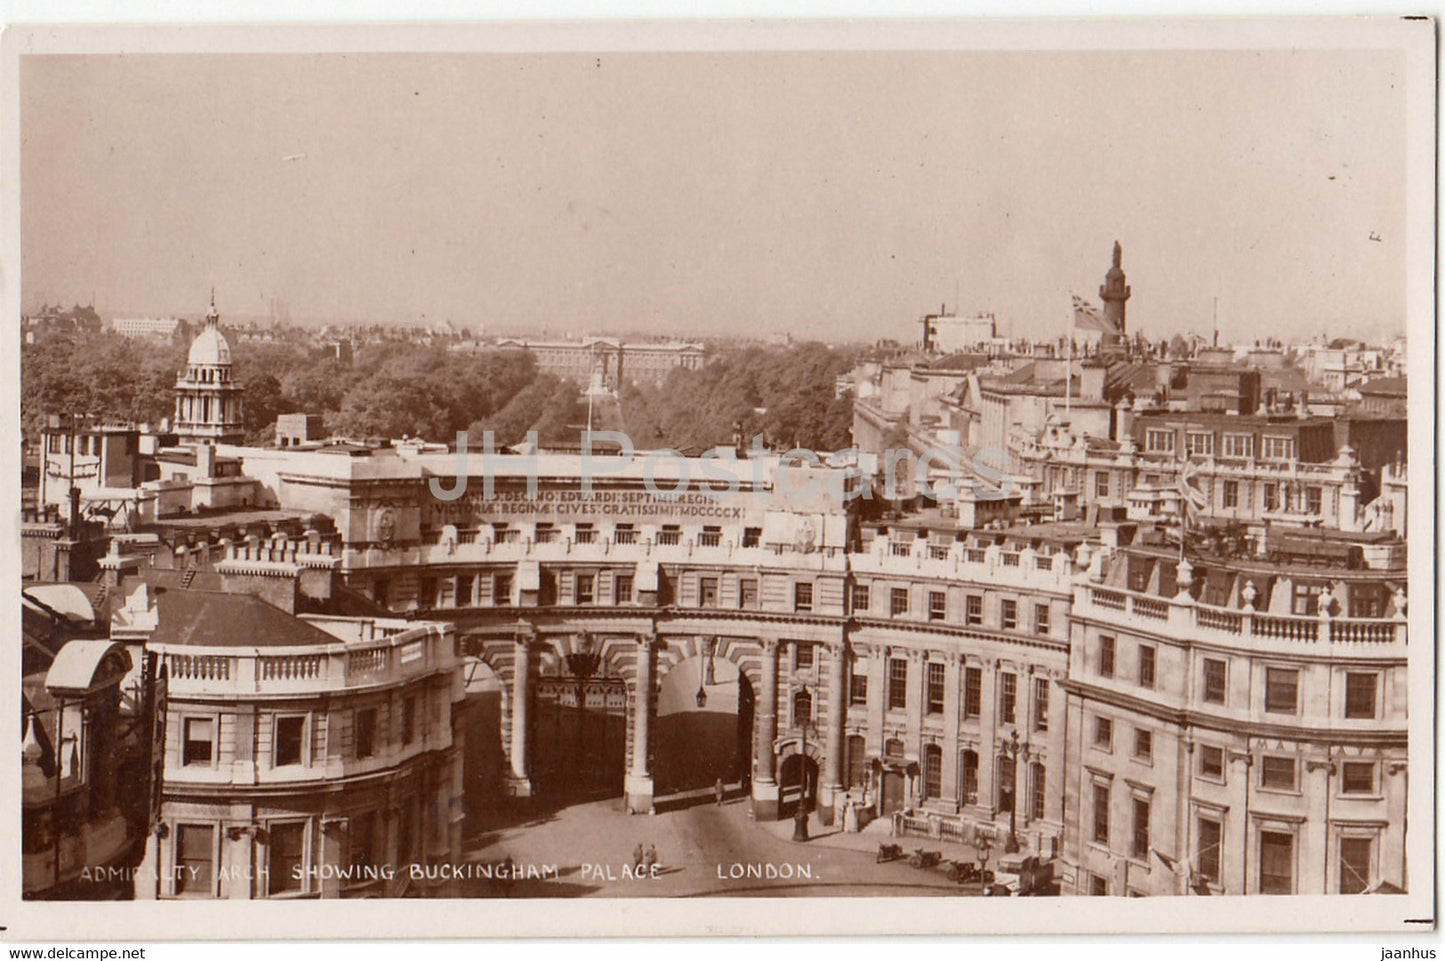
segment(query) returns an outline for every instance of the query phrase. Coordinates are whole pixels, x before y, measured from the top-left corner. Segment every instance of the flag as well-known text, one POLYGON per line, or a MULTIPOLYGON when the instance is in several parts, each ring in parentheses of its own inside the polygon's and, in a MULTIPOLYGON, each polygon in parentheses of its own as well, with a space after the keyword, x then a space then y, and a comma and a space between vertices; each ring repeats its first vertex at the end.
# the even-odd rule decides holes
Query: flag
POLYGON ((1178 491, 1180 498, 1180 513, 1181 521, 1187 528, 1190 509, 1202 513, 1209 507, 1209 500, 1205 492, 1193 483, 1198 471, 1186 455, 1181 464, 1178 482, 1178 491))
POLYGON ((1095 307, 1082 298, 1076 295, 1071 295, 1072 299, 1074 321, 1073 325, 1075 329, 1103 333, 1116 333, 1115 329, 1099 312, 1095 307))

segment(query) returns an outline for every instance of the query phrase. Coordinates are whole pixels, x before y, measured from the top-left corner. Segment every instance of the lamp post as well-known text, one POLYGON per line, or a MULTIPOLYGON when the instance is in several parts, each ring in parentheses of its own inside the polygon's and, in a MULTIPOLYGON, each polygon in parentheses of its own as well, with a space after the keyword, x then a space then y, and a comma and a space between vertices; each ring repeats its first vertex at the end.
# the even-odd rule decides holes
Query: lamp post
POLYGON ((983 893, 988 894, 985 880, 986 872, 986 868, 991 850, 989 841, 987 837, 979 837, 977 845, 977 858, 979 866, 979 880, 983 893))
POLYGON ((1017 853, 1020 849, 1018 841, 1016 827, 1018 772, 1018 758, 1021 748, 1018 730, 1014 729, 1004 747, 1011 757, 1010 818, 1010 826, 1009 833, 1005 846, 1005 853, 1017 853))
POLYGON ((807 684, 798 689, 801 694, 805 695, 809 710, 799 721, 801 739, 799 761, 800 793, 794 816, 794 830, 792 841, 809 841, 808 818, 810 812, 808 802, 807 749, 807 731, 811 716, 812 696, 807 684))

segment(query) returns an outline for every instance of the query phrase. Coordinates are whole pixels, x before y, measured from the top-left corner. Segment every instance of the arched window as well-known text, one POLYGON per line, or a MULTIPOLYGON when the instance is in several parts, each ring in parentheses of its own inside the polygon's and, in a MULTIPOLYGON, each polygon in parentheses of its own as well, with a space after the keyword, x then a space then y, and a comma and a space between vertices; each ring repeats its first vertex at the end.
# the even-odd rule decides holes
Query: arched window
POLYGON ((966 749, 961 752, 960 765, 960 801, 965 804, 976 804, 978 800, 978 764, 979 758, 977 752, 971 749, 966 749))
POLYGON ((885 755, 894 758, 900 758, 904 756, 904 745, 902 739, 890 739, 885 742, 885 755))
POLYGON ((942 749, 938 745, 930 744, 925 746, 923 754, 924 766, 924 799, 938 798, 942 796, 942 749))

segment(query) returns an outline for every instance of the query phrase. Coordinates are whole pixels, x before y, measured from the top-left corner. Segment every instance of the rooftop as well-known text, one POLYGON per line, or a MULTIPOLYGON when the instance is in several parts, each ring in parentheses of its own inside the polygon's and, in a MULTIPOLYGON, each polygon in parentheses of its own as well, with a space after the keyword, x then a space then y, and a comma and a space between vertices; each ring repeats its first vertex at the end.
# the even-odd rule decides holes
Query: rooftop
POLYGON ((157 594, 158 624, 150 640, 159 644, 206 647, 304 647, 336 643, 334 636, 252 595, 199 590, 167 590, 157 594))

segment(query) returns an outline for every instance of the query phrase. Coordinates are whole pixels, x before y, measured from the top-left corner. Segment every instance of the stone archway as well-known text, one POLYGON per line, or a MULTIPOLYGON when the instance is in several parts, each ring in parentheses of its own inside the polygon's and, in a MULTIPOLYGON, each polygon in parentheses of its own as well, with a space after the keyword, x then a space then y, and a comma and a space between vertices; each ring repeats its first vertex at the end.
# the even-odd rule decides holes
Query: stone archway
POLYGON ((672 666, 658 687, 652 770, 658 797, 698 793, 710 797, 719 778, 729 790, 741 783, 751 764, 754 694, 746 674, 730 660, 704 656, 691 657, 672 666))
POLYGON ((822 755, 821 746, 810 741, 803 745, 800 740, 794 739, 791 743, 785 742, 781 746, 783 752, 778 765, 779 804, 778 817, 783 820, 796 814, 800 806, 806 811, 815 810, 818 803, 822 755))
POLYGON ((465 801, 464 836, 469 836, 481 828, 480 818, 483 812, 496 806, 504 796, 500 788, 507 771, 507 758, 503 748, 503 719, 509 715, 509 693, 501 675, 481 657, 469 654, 462 659, 463 700, 454 710, 455 726, 460 735, 462 755, 462 794, 465 801))

